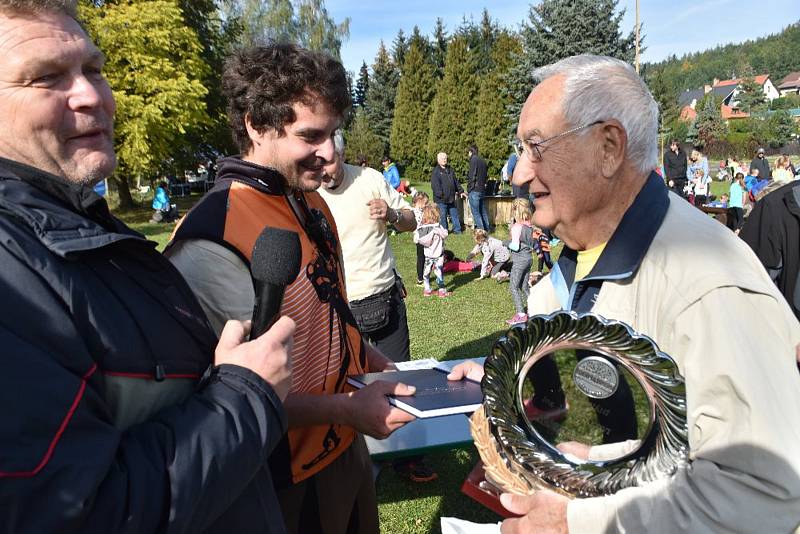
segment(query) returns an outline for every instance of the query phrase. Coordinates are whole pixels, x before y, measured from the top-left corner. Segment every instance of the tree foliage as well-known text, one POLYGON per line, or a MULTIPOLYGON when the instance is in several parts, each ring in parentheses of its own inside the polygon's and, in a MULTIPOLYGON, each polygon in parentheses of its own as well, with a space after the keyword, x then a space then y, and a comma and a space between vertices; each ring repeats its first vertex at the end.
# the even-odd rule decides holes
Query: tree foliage
POLYGON ((618 0, 575 0, 568 2, 557 0, 543 0, 538 4, 531 6, 528 18, 521 30, 523 49, 509 78, 509 89, 511 103, 506 110, 509 118, 516 125, 523 103, 534 86, 532 75, 534 69, 573 55, 587 53, 611 56, 632 63, 635 55, 635 33, 623 37, 620 28, 625 9, 617 11, 618 0))
POLYGON ((359 108, 364 106, 367 96, 369 85, 369 71, 365 62, 362 62, 355 88, 353 99, 353 108, 359 108))
POLYGON ((395 116, 391 131, 391 153, 396 160, 405 166, 405 174, 408 178, 419 180, 425 177, 430 168, 427 146, 430 116, 430 107, 436 92, 435 68, 424 56, 424 43, 418 40, 413 40, 405 57, 395 105, 395 116))
POLYGON ((493 69, 492 51, 496 40, 500 34, 501 30, 497 22, 492 19, 487 9, 485 7, 482 12, 480 23, 476 23, 471 19, 463 19, 461 26, 456 30, 456 35, 463 37, 467 44, 468 49, 473 53, 475 72, 479 75, 483 76, 493 69))
POLYGON ((185 136, 188 126, 211 124, 204 100, 208 92, 204 82, 209 68, 202 59, 203 48, 195 31, 184 24, 184 15, 177 0, 139 0, 119 3, 106 3, 99 7, 93 7, 88 3, 82 4, 82 16, 93 39, 107 55, 105 74, 112 88, 117 105, 115 132, 115 142, 119 163, 115 177, 119 185, 121 208, 131 207, 132 202, 128 189, 128 178, 149 178, 170 159, 178 147, 187 143, 185 136))
POLYGON ((521 51, 521 44, 515 35, 503 31, 495 40, 491 54, 492 70, 483 78, 478 99, 477 114, 478 133, 476 139, 477 145, 481 154, 487 162, 491 176, 497 176, 510 153, 510 145, 511 137, 509 133, 510 126, 505 114, 506 107, 511 103, 508 93, 503 93, 502 89, 512 68, 515 55, 521 51))
POLYGON ((765 110, 767 106, 766 98, 762 88, 751 75, 742 80, 738 94, 736 96, 738 103, 738 108, 745 112, 752 114, 760 112, 765 110))
POLYGON ((400 66, 403 65, 405 56, 409 48, 409 44, 402 29, 400 29, 392 44, 392 58, 396 66, 400 66))
POLYGON ((372 68, 372 74, 364 107, 371 130, 377 134, 381 141, 383 153, 389 153, 389 146, 392 122, 394 115, 395 101, 399 77, 399 72, 382 41, 372 68))
POLYGON ((721 117, 719 103, 716 98, 709 94, 709 98, 705 99, 702 109, 698 114, 696 122, 697 136, 699 141, 698 146, 706 146, 725 137, 728 132, 727 126, 721 117))
POLYGON ((369 166, 378 169, 380 166, 382 157, 384 153, 384 148, 381 140, 371 127, 368 119, 365 110, 362 108, 356 111, 355 116, 349 128, 345 133, 345 160, 352 164, 357 164, 358 156, 366 156, 369 166))
POLYGON ((800 55, 800 22, 795 22, 777 34, 742 43, 719 46, 713 49, 684 55, 679 58, 674 55, 663 61, 647 65, 648 78, 660 72, 672 92, 677 95, 685 90, 697 88, 710 83, 714 78, 729 79, 746 76, 750 73, 760 74, 769 73, 775 86, 790 72, 798 70, 799 65, 797 59, 800 55))
POLYGON ((180 6, 183 12, 185 24, 196 32, 202 48, 201 56, 208 67, 203 78, 203 83, 208 91, 205 100, 209 122, 187 125, 186 145, 177 146, 173 156, 173 172, 180 173, 183 169, 195 167, 198 159, 215 159, 219 155, 233 153, 235 148, 227 121, 226 102, 221 92, 221 79, 224 61, 236 40, 240 27, 233 21, 222 21, 216 2, 212 0, 180 0, 180 6))
POLYGON ((780 110, 770 114, 767 120, 767 135, 765 140, 772 148, 777 148, 790 142, 794 136, 798 133, 798 129, 797 125, 790 114, 785 110, 780 110))
POLYGON ((433 103, 429 129, 428 148, 429 161, 434 161, 435 155, 442 151, 448 154, 450 164, 459 178, 466 175, 468 164, 466 150, 476 139, 477 129, 476 104, 480 80, 475 74, 475 57, 468 49, 466 38, 457 35, 449 42, 445 66, 444 76, 438 87, 433 103))
POLYGON ((444 68, 447 51, 447 47, 449 40, 448 35, 443 21, 439 16, 436 20, 432 41, 432 58, 437 79, 442 79, 444 72, 444 68))
POLYGON ((328 13, 324 0, 221 0, 221 9, 226 20, 236 20, 241 27, 239 43, 243 45, 251 45, 268 41, 291 42, 312 50, 326 52, 335 57, 340 58, 341 45, 349 36, 350 17, 346 18, 338 24, 328 13))

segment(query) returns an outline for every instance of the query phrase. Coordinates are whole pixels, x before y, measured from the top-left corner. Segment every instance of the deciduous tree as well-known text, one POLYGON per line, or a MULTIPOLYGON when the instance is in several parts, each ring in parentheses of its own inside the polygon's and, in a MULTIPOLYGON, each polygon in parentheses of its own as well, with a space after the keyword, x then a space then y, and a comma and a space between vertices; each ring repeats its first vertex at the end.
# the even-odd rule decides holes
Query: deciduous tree
POLYGON ((117 105, 115 133, 115 142, 119 165, 114 177, 118 186, 121 209, 130 208, 133 204, 129 189, 129 179, 150 178, 185 140, 188 127, 211 123, 204 100, 208 92, 203 82, 209 69, 202 57, 202 46, 196 32, 185 24, 184 15, 177 0, 140 0, 120 3, 107 3, 95 8, 89 3, 82 4, 82 16, 94 40, 107 55, 105 74, 112 88, 117 105))

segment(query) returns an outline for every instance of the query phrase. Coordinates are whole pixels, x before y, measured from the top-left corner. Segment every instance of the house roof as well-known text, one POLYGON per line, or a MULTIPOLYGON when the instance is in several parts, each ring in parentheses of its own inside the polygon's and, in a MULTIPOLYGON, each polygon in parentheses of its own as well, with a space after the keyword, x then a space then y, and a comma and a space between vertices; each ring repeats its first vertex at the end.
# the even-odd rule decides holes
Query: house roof
POLYGON ((697 111, 693 109, 688 105, 681 108, 680 119, 685 122, 694 121, 697 116, 697 111))
POLYGON ((746 118, 750 116, 749 113, 744 112, 726 105, 722 104, 721 107, 721 118, 724 120, 746 118))
POLYGON ((738 85, 726 85, 720 86, 719 84, 712 87, 710 92, 716 96, 720 97, 724 100, 728 98, 734 91, 738 85))
POLYGON ((701 89, 687 90, 680 94, 678 99, 681 106, 687 106, 691 104, 693 100, 700 101, 703 97, 705 93, 703 88, 699 88, 701 89))
POLYGON ((784 77, 777 89, 783 89, 799 87, 800 85, 800 72, 793 72, 784 77))
MULTIPOLYGON (((744 81, 741 77, 736 79, 724 80, 719 82, 713 86, 713 88, 730 86, 734 88, 744 81)), ((763 74, 753 77, 756 83, 763 86, 769 78, 769 74, 763 74)))

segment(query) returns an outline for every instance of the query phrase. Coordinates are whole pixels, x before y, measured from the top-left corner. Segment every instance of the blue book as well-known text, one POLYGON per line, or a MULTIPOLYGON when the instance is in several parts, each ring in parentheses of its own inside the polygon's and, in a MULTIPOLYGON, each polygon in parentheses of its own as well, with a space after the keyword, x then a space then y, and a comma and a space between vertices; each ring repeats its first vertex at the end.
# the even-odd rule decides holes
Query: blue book
POLYGON ((348 377, 348 383, 358 389, 379 380, 395 383, 399 382, 417 387, 413 396, 388 396, 389 403, 419 418, 429 418, 461 413, 472 413, 482 405, 483 397, 480 383, 470 380, 451 381, 447 380, 448 371, 435 368, 402 371, 371 373, 348 377))

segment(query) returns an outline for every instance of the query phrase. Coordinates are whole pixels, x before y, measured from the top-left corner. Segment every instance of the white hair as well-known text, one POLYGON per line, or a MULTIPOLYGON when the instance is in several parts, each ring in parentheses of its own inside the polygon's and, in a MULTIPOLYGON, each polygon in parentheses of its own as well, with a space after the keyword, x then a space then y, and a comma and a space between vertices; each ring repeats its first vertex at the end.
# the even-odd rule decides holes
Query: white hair
POLYGON ((572 129, 593 122, 615 119, 621 124, 627 135, 626 158, 642 172, 650 172, 658 165, 658 106, 644 82, 629 64, 611 57, 585 54, 570 57, 537 69, 532 74, 537 83, 558 75, 564 75, 564 92, 561 104, 563 116, 572 129))
POLYGON ((337 129, 334 133, 333 137, 334 147, 335 152, 339 155, 343 157, 345 150, 345 145, 343 135, 341 130, 337 129))

